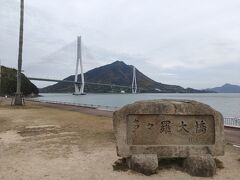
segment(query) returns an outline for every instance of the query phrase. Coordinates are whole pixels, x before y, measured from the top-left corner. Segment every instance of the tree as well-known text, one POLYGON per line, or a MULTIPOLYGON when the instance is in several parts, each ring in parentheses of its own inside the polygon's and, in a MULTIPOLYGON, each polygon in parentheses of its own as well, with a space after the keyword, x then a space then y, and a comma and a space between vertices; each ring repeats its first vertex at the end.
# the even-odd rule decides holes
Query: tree
POLYGON ((20 5, 20 23, 19 40, 19 45, 18 58, 18 62, 17 79, 17 87, 15 96, 15 100, 14 105, 23 105, 23 102, 21 90, 21 79, 22 63, 22 59, 23 43, 23 33, 24 17, 24 0, 21 0, 20 5))

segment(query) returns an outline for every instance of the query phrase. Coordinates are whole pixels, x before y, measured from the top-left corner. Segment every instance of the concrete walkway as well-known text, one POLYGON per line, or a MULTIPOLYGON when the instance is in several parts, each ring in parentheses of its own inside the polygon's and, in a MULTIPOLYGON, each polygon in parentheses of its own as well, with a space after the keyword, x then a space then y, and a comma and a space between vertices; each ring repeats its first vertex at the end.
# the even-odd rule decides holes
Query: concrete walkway
POLYGON ((226 127, 224 128, 225 132, 225 136, 226 142, 236 145, 240 146, 240 128, 236 128, 226 127))

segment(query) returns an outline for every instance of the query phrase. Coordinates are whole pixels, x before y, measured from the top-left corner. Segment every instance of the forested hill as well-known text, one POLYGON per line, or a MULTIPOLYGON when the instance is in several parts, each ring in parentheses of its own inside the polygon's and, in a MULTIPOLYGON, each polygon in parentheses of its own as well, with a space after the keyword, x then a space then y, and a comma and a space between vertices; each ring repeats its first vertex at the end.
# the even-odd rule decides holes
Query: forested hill
MULTIPOLYGON (((3 95, 13 95, 16 91, 16 84, 17 78, 16 80, 17 74, 17 70, 12 68, 4 67, 6 66, 1 66, 1 73, 0 94, 3 95)), ((39 92, 37 87, 32 83, 27 78, 23 73, 21 77, 22 82, 21 91, 24 95, 28 95, 34 93, 34 94, 38 94, 39 92)))
MULTIPOLYGON (((85 78, 85 82, 103 83, 120 85, 127 86, 131 87, 133 74, 133 65, 128 65, 121 61, 116 61, 111 64, 109 64, 93 69, 89 71, 84 74, 85 78)), ((184 89, 183 87, 175 85, 169 85, 160 83, 153 80, 143 74, 143 73, 136 69, 137 84, 139 88, 139 92, 158 93, 202 93, 208 91, 197 90, 190 88, 184 89)), ((74 84, 64 82, 60 82, 53 85, 40 89, 40 92, 47 93, 55 93, 70 92, 70 93, 74 92, 74 84)), ((86 85, 85 90, 86 92, 99 93, 119 92, 124 89, 126 92, 131 92, 131 89, 123 88, 119 88, 106 86, 86 85)), ((66 80, 74 81, 74 75, 73 75, 63 79, 66 80)), ((79 74, 78 78, 79 82, 81 80, 81 76, 79 74)))

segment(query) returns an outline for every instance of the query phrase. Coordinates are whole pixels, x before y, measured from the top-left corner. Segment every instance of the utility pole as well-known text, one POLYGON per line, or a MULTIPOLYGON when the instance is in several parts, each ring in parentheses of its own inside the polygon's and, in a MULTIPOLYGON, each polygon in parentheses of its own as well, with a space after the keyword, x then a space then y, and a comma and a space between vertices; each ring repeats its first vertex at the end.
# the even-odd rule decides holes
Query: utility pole
POLYGON ((1 58, 0 61, 0 97, 2 93, 1 88, 2 75, 2 71, 1 58))
POLYGON ((23 33, 24 17, 24 0, 21 0, 20 3, 20 23, 19 40, 19 45, 18 58, 18 62, 17 79, 17 85, 15 97, 14 105, 23 105, 23 102, 21 90, 21 79, 22 63, 22 57, 23 41, 23 33))

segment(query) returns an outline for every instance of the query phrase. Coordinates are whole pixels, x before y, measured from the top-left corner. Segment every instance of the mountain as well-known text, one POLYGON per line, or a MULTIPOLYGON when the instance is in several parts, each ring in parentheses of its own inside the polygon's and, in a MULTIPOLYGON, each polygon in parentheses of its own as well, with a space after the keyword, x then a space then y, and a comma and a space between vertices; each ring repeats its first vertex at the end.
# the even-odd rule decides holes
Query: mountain
MULTIPOLYGON (((17 70, 15 69, 10 68, 3 66, 1 66, 1 74, 0 95, 13 95, 16 91, 16 86, 17 80, 16 78, 17 74, 17 70)), ((24 74, 22 74, 21 78, 22 82, 21 91, 24 95, 28 95, 33 94, 31 93, 38 94, 39 93, 38 89, 34 84, 30 82, 24 74)))
MULTIPOLYGON (((132 82, 132 78, 133 66, 131 65, 127 65, 121 61, 116 61, 110 64, 93 69, 89 71, 84 74, 85 78, 85 82, 91 82, 100 83, 113 84, 127 86, 131 86, 132 82)), ((140 89, 140 92, 157 93, 201 93, 209 91, 196 90, 191 88, 185 89, 183 87, 175 85, 169 85, 160 83, 153 80, 146 76, 138 70, 136 69, 137 84, 140 89)), ((65 92, 74 92, 74 88, 73 84, 64 82, 60 82, 53 85, 40 89, 40 92, 45 93, 51 93, 56 92, 60 93, 65 92)), ((85 92, 97 93, 118 92, 122 90, 126 92, 131 92, 131 89, 127 88, 121 88, 115 87, 90 85, 85 85, 85 92)), ((74 81, 74 75, 73 75, 63 79, 66 80, 74 81)), ((78 76, 79 82, 81 79, 80 74, 78 76)))
POLYGON ((210 88, 206 90, 214 91, 220 93, 240 93, 240 87, 239 85, 235 85, 227 83, 220 87, 210 88))

